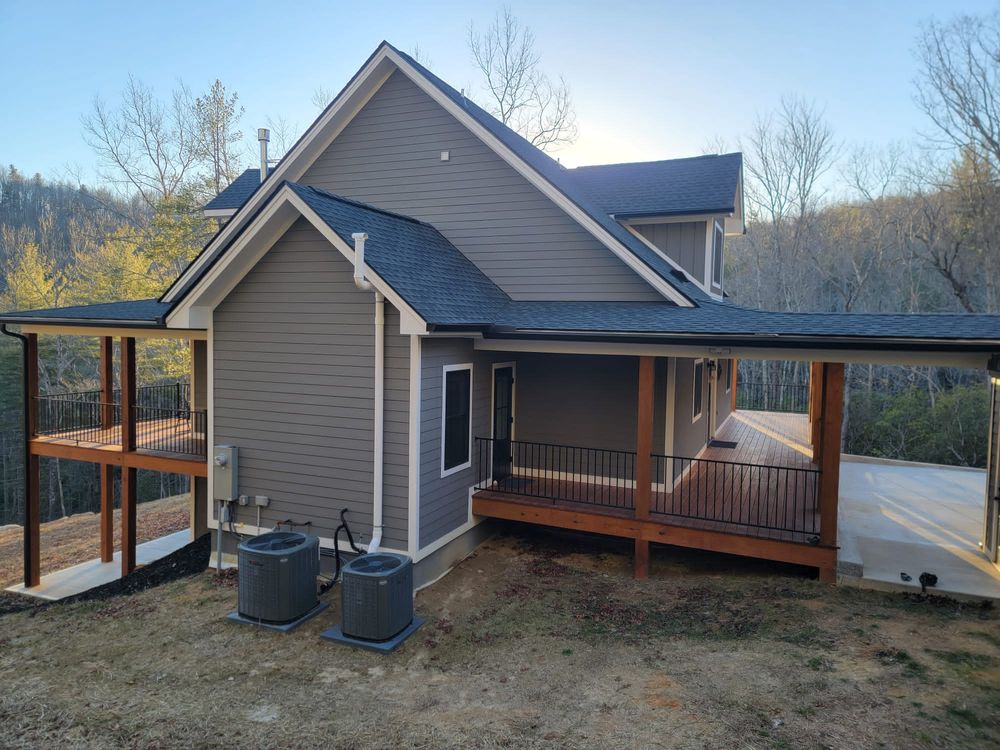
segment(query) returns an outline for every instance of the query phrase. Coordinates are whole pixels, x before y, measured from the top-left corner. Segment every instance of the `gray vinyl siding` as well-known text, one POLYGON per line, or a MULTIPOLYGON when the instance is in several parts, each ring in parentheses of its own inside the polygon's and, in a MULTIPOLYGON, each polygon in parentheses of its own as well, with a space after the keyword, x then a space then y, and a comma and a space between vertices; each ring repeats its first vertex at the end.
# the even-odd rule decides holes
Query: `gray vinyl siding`
MULTIPOLYGON (((634 451, 636 447, 638 383, 638 358, 580 355, 518 354, 515 387, 515 440, 620 451, 634 451)), ((654 386, 654 451, 664 443, 665 399, 665 360, 657 359, 654 386)))
POLYGON ((716 407, 716 425, 720 427, 732 412, 732 396, 731 383, 733 360, 719 360, 719 367, 720 377, 718 385, 718 397, 716 407), (729 389, 727 392, 727 385, 729 389))
POLYGON ((299 180, 304 183, 427 221, 433 225, 515 300, 661 300, 661 296, 614 255, 401 73, 396 71, 299 180), (441 161, 441 151, 449 151, 450 161, 441 161))
POLYGON ((693 399, 694 359, 676 358, 676 368, 674 444, 673 453, 677 457, 692 458, 707 444, 709 428, 709 394, 707 368, 703 380, 703 390, 702 395, 703 413, 697 421, 692 421, 693 411, 693 399))
POLYGON ((706 221, 684 222, 640 224, 632 226, 640 234, 699 281, 705 281, 706 265, 706 221))
POLYGON ((421 364, 421 423, 419 533, 420 547, 424 547, 467 522, 469 517, 469 490, 477 480, 478 458, 475 453, 475 437, 490 437, 490 416, 493 361, 506 361, 502 353, 477 352, 469 339, 432 338, 422 341, 421 364), (473 363, 472 400, 471 467, 442 477, 441 409, 444 365, 473 363))
MULTIPOLYGON (((352 266, 309 224, 299 219, 215 310, 213 322, 214 411, 215 442, 238 446, 240 492, 270 496, 272 504, 261 513, 266 527, 289 518, 298 523, 312 522, 312 533, 332 538, 342 508, 348 508, 351 527, 367 544, 372 535, 374 364, 373 293, 358 290, 352 282, 352 266)), ((399 313, 386 302, 384 509, 383 545, 398 549, 407 549, 409 338, 399 334, 399 313)), ((239 519, 253 524, 255 516, 241 509, 239 519)))

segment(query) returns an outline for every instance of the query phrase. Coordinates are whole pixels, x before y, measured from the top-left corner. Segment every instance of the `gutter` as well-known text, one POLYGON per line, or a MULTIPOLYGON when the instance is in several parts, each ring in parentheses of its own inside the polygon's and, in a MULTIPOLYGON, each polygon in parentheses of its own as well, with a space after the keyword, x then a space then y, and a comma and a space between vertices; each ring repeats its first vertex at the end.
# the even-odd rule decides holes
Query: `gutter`
POLYGON ((23 431, 24 461, 23 479, 24 493, 25 515, 23 530, 24 539, 23 550, 24 558, 25 584, 31 585, 29 578, 31 563, 30 553, 32 546, 29 541, 30 528, 27 518, 29 499, 32 495, 32 483, 30 433, 30 397, 28 380, 29 358, 27 337, 22 334, 9 331, 6 323, 1 323, 0 328, 0 333, 20 341, 22 350, 22 376, 23 420, 22 427, 23 431))
POLYGON ((356 232, 351 235, 355 245, 353 278, 356 287, 364 291, 375 290, 374 329, 375 343, 374 404, 373 519, 373 531, 368 547, 368 554, 377 552, 381 544, 383 532, 383 517, 384 495, 383 489, 384 453, 384 372, 385 346, 384 297, 365 277, 364 253, 367 234, 363 232, 356 232))

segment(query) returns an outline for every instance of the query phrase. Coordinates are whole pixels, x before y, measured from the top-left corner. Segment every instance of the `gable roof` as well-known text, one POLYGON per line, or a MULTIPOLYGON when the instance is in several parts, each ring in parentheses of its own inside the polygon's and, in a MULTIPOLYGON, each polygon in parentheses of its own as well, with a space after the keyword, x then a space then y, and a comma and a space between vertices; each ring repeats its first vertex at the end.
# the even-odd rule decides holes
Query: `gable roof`
POLYGON ((481 325, 490 323, 511 299, 434 227, 418 220, 345 198, 317 188, 291 183, 285 184, 297 195, 349 246, 353 246, 352 233, 363 230, 368 236, 365 245, 365 263, 401 297, 422 319, 442 325, 468 324, 481 325))
POLYGON ((203 211, 214 211, 237 210, 245 203, 261 184, 259 168, 251 168, 246 170, 221 192, 205 205, 203 211))
POLYGON ((742 153, 729 153, 658 161, 587 166, 569 170, 570 175, 603 211, 616 217, 661 216, 734 213, 737 209, 736 201, 742 170, 742 153))

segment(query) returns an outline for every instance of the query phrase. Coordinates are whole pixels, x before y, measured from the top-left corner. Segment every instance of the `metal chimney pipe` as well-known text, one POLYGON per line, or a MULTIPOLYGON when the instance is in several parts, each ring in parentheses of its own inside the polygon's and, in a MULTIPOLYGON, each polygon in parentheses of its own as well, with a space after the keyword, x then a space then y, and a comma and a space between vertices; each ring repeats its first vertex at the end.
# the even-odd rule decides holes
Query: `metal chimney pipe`
POLYGON ((268 153, 269 131, 267 128, 258 128, 258 138, 260 145, 260 181, 262 182, 266 179, 268 171, 268 153))

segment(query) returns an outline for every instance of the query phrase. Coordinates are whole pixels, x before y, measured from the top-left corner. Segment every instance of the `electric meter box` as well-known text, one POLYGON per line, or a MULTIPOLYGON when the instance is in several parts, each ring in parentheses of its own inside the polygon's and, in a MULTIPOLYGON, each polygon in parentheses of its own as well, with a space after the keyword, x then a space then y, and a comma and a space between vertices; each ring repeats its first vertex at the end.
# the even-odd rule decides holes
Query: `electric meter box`
POLYGON ((239 496, 238 487, 238 447, 229 445, 219 445, 214 447, 212 455, 213 489, 214 499, 226 501, 236 500, 239 496))

